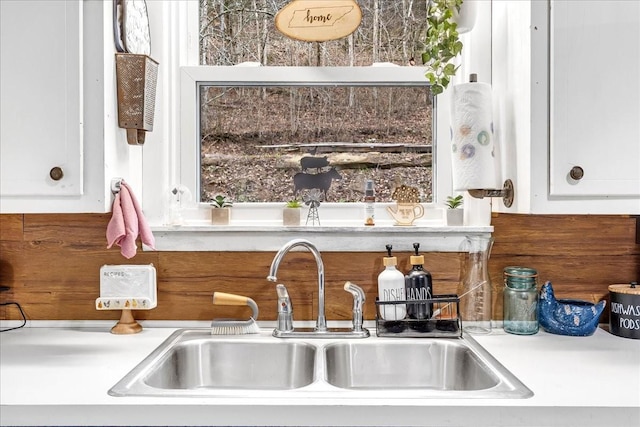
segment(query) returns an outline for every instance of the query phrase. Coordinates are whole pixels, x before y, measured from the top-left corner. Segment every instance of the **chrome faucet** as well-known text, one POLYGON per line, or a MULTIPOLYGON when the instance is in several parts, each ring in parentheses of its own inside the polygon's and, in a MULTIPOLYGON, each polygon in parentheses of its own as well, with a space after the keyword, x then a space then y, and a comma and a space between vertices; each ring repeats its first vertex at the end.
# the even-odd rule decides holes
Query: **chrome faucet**
POLYGON ((350 329, 340 328, 327 328, 325 313, 325 292, 324 265, 319 251, 314 244, 304 239, 294 239, 285 244, 276 254, 272 262, 267 280, 277 282, 277 272, 280 264, 285 255, 292 249, 299 246, 308 249, 314 257, 317 265, 318 283, 318 315, 315 328, 293 328, 293 310, 286 287, 282 283, 276 286, 278 297, 278 325, 272 334, 277 337, 314 337, 319 338, 352 337, 369 337, 369 331, 362 327, 362 306, 364 302, 364 292, 358 286, 348 282, 349 286, 345 285, 345 289, 354 295, 354 328, 350 329), (359 321, 355 318, 358 311, 360 316, 359 321), (359 310, 355 309, 358 304, 359 310))
POLYGON ((313 255, 317 264, 318 278, 318 316, 315 331, 322 332, 327 330, 324 304, 325 300, 324 281, 324 265, 319 251, 315 245, 308 241, 303 239, 294 239, 285 244, 276 254, 272 262, 267 280, 274 282, 278 281, 276 275, 280 264, 283 258, 289 251, 295 247, 301 246, 307 248, 313 255))

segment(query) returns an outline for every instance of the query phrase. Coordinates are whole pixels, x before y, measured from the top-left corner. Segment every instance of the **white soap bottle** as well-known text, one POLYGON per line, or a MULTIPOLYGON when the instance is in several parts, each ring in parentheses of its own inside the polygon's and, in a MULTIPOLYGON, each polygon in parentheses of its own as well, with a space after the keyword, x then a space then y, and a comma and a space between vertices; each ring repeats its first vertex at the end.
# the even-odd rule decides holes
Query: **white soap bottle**
MULTIPOLYGON (((386 268, 378 275, 378 298, 380 302, 397 301, 406 301, 405 292, 405 281, 404 274, 396 268, 397 262, 397 258, 391 255, 392 245, 385 245, 389 256, 383 258, 383 264, 386 268)), ((403 320, 406 316, 406 304, 380 304, 380 315, 383 320, 403 320)))

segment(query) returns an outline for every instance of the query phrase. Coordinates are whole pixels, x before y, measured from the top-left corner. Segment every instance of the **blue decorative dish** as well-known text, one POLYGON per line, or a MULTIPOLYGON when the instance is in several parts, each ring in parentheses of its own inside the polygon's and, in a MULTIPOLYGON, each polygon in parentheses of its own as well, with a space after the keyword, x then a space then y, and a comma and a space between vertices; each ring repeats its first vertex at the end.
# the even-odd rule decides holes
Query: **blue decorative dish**
POLYGON ((542 287, 540 291, 540 298, 538 312, 538 318, 540 326, 546 331, 554 334, 576 336, 589 336, 593 334, 597 327, 600 316, 604 310, 606 303, 605 299, 595 304, 580 300, 558 299, 555 298, 551 282, 546 282, 542 287))

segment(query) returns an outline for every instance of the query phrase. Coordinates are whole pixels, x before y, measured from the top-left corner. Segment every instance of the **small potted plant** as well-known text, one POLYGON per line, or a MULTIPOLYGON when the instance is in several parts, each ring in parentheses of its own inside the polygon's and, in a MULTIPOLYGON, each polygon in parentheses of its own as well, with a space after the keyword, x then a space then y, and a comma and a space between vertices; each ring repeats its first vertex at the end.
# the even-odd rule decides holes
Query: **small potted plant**
POLYGON ((447 225, 452 226, 462 226, 464 222, 464 211, 461 207, 463 203, 463 195, 458 195, 454 197, 452 196, 447 197, 445 203, 448 209, 446 211, 446 217, 447 225))
POLYGON ((301 212, 302 202, 296 199, 294 199, 287 202, 283 211, 283 226, 299 226, 301 218, 301 212))
POLYGON ((464 0, 432 0, 429 7, 427 20, 428 24, 425 43, 425 49, 422 55, 422 62, 428 69, 425 75, 431 85, 431 91, 434 96, 438 95, 446 89, 459 67, 454 64, 455 58, 461 54, 463 45, 459 38, 457 18, 464 0))
POLYGON ((211 203, 212 208, 211 211, 211 218, 212 224, 219 225, 228 225, 230 220, 230 209, 233 205, 233 202, 227 200, 226 196, 220 195, 216 195, 211 203))

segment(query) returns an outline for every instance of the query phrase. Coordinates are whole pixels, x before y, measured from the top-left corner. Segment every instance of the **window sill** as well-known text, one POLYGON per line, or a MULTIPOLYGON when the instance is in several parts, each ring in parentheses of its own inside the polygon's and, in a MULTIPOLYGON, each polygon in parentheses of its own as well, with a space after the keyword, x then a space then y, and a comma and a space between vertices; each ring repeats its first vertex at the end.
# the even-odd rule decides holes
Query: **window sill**
POLYGON ((410 251, 414 242, 420 242, 421 251, 438 252, 459 252, 466 236, 475 235, 490 235, 493 231, 493 226, 469 226, 453 227, 440 225, 399 227, 395 226, 302 226, 298 227, 235 225, 224 226, 204 225, 189 225, 187 226, 172 226, 152 227, 156 241, 156 249, 160 251, 276 251, 288 241, 295 238, 304 238, 314 243, 323 252, 383 252, 386 244, 392 244, 396 250, 405 250, 410 251))
MULTIPOLYGON (((361 203, 340 204, 336 203, 325 203, 320 209, 320 225, 306 225, 287 227, 282 225, 282 203, 240 203, 233 206, 230 225, 212 225, 210 221, 210 206, 204 203, 193 209, 185 210, 181 214, 182 225, 152 225, 157 251, 276 251, 293 238, 304 238, 314 243, 323 252, 384 252, 386 244, 392 244, 396 250, 412 251, 413 242, 420 242, 421 251, 442 252, 459 252, 467 235, 489 235, 493 232, 493 226, 445 226, 443 210, 425 203, 424 217, 416 220, 413 226, 396 226, 386 211, 387 203, 376 203, 375 208, 376 226, 365 226, 361 223, 365 205, 361 203)), ((301 223, 305 224, 309 208, 303 207, 301 214, 301 223)))

